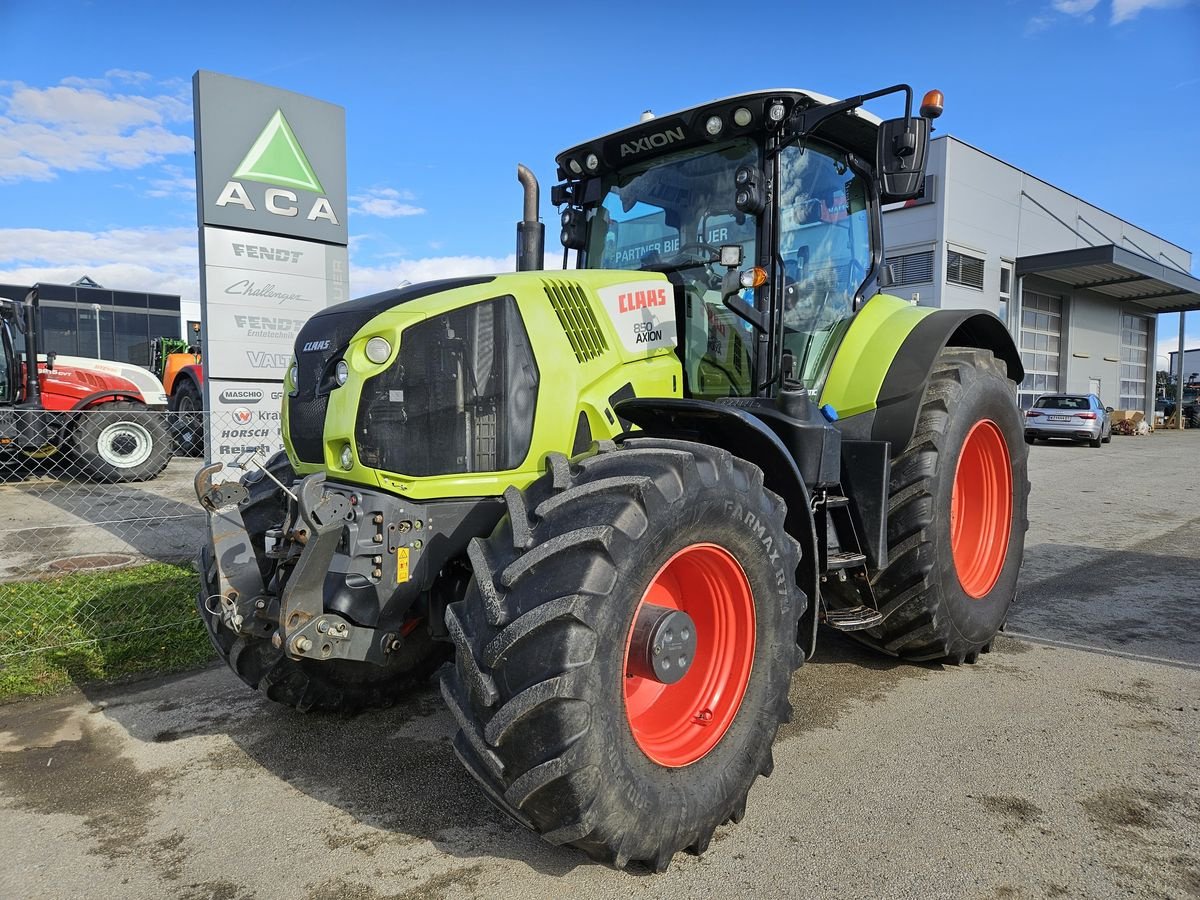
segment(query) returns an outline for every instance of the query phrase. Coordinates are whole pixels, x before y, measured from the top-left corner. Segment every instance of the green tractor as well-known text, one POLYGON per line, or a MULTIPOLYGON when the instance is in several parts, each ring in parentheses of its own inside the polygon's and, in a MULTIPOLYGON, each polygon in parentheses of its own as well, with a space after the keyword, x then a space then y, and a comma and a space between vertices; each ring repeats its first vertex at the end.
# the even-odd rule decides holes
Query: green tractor
POLYGON ((1013 602, 1027 524, 1027 453, 1014 387, 1024 377, 1019 355, 1003 325, 991 312, 924 309, 882 292, 892 281, 881 251, 881 205, 918 195, 932 121, 941 111, 941 94, 932 91, 914 116, 911 89, 903 84, 842 101, 795 89, 744 94, 639 122, 558 155, 564 269, 544 271, 536 180, 522 166, 526 216, 518 227, 518 272, 417 284, 344 303, 313 315, 297 338, 282 409, 287 450, 241 480, 214 483, 215 465, 197 475, 197 494, 211 514, 211 543, 202 551, 200 610, 217 650, 245 683, 298 710, 351 711, 388 705, 451 659, 441 689, 458 727, 454 750, 493 803, 552 843, 577 847, 600 861, 665 870, 676 851, 704 852, 719 824, 742 819, 752 782, 772 771, 772 740, 792 714, 788 696, 794 671, 814 654, 822 622, 894 657, 969 663, 988 651, 1013 602), (905 116, 883 122, 861 108, 868 99, 904 93, 905 116))

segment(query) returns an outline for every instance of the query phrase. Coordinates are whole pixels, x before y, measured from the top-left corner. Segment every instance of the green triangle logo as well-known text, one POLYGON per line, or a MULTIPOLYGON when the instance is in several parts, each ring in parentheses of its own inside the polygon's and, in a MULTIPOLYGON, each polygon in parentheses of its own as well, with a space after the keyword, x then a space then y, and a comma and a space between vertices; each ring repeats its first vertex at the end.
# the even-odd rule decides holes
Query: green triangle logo
POLYGON ((283 187, 298 188, 322 194, 324 190, 281 110, 277 109, 244 158, 233 175, 233 179, 244 179, 278 185, 283 187))

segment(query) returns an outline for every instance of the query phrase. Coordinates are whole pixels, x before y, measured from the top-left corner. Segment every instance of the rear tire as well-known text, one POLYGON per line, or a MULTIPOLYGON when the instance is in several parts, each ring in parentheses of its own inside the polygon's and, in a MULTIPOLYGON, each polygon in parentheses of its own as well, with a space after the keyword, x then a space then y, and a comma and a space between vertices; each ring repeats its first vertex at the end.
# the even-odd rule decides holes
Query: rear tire
POLYGON ((550 455, 547 474, 524 491, 506 491, 509 513, 489 539, 472 541, 470 553, 475 575, 464 600, 450 604, 445 619, 456 646, 456 666, 443 677, 443 693, 460 726, 454 750, 495 804, 554 844, 572 846, 620 868, 636 861, 663 872, 677 850, 705 851, 716 827, 728 820, 741 821, 751 783, 772 770, 771 746, 779 725, 790 718, 788 694, 792 672, 804 658, 796 643, 798 621, 808 602, 794 582, 800 547, 784 531, 785 504, 764 488, 760 469, 715 447, 680 441, 634 438, 617 447, 608 442, 569 462, 559 454, 550 455), (632 674, 633 627, 641 601, 658 605, 676 564, 692 554, 721 564, 698 563, 704 577, 674 582, 684 610, 696 620, 693 666, 679 682, 667 685, 632 674), (705 617, 727 592, 741 591, 749 607, 727 619, 705 617), (724 683, 729 694, 710 693, 712 672, 740 672, 724 683), (750 667, 725 666, 727 658, 750 667))
MULTIPOLYGON (((264 693, 269 699, 304 712, 310 711, 347 714, 389 706, 422 684, 452 655, 449 643, 434 641, 427 627, 417 627, 404 637, 402 648, 390 654, 388 666, 345 660, 321 661, 291 659, 265 639, 238 634, 221 624, 207 602, 218 593, 216 565, 209 546, 203 547, 199 560, 201 587, 196 604, 216 653, 245 684, 264 693)), ((250 497, 240 508, 265 578, 269 578, 273 562, 263 556, 265 530, 282 522, 285 512, 285 494, 268 478, 264 476, 247 484, 250 497)), ((291 487, 296 476, 285 458, 273 458, 267 466, 282 483, 291 487)))
POLYGON ((158 476, 171 460, 173 443, 166 427, 162 413, 131 401, 114 401, 80 412, 71 437, 71 452, 85 475, 96 481, 115 483, 147 481, 158 476))
POLYGON ((879 627, 852 635, 884 652, 910 659, 974 662, 979 653, 988 651, 1014 600, 1027 523, 1027 450, 1023 443, 1023 421, 1015 402, 1015 385, 1007 378, 1006 366, 987 351, 949 347, 938 356, 925 391, 914 436, 905 451, 893 460, 890 487, 888 530, 889 564, 872 578, 876 597, 887 618, 879 627), (958 508, 953 501, 956 489, 964 493, 958 508), (1001 547, 1000 533, 1007 530, 1007 542, 1001 547), (960 521, 957 541, 954 522, 960 521))

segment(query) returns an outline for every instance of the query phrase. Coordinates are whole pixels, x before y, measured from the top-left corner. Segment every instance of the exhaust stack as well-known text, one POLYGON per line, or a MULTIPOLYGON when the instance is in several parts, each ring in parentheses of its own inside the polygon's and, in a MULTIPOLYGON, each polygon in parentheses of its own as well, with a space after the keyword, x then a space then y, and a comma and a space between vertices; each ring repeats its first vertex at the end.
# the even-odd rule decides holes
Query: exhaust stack
POLYGON ((523 220, 517 224, 517 236, 516 271, 540 270, 544 268, 544 242, 545 226, 538 220, 539 200, 539 186, 535 175, 524 165, 518 163, 517 176, 524 190, 524 199, 523 220))

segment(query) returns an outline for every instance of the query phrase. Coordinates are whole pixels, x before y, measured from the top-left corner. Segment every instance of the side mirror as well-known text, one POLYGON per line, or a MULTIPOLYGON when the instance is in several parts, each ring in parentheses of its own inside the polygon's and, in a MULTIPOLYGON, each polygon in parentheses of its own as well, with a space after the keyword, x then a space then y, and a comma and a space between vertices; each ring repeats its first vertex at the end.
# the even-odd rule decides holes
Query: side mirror
POLYGON ((880 181, 881 202, 885 203, 902 201, 915 198, 919 194, 924 176, 931 124, 929 119, 914 116, 910 118, 903 117, 882 122, 877 135, 877 169, 880 181))
POLYGON ((1110 406, 1108 406, 1104 408, 1107 413, 1111 413, 1114 412, 1114 408, 1110 406))
POLYGON ((885 289, 894 285, 897 283, 897 278, 894 264, 888 263, 881 267, 877 283, 880 289, 885 289))

